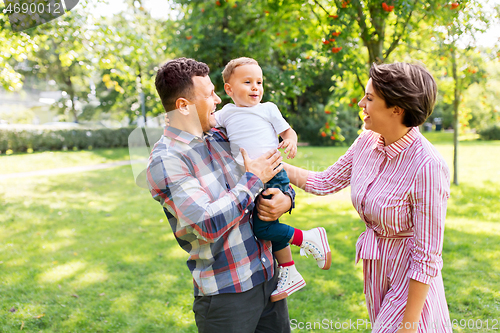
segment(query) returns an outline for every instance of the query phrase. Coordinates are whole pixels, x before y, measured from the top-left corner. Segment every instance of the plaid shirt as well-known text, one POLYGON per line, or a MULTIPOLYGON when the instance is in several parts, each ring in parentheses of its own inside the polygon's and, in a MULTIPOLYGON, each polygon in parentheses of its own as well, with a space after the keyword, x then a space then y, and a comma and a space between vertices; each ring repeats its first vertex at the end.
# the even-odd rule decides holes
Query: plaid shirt
MULTIPOLYGON (((230 153, 230 147, 226 137, 221 131, 215 129, 207 133, 201 138, 175 128, 167 127, 163 135, 153 148, 148 164, 147 179, 153 198, 161 203, 163 207, 178 243, 190 255, 187 264, 193 276, 194 296, 244 292, 273 277, 273 257, 271 251, 271 242, 257 239, 252 232, 251 217, 255 197, 265 188, 262 181, 252 173, 244 172, 235 162, 230 153)), ((294 198, 294 191, 290 186, 290 197, 294 198)))

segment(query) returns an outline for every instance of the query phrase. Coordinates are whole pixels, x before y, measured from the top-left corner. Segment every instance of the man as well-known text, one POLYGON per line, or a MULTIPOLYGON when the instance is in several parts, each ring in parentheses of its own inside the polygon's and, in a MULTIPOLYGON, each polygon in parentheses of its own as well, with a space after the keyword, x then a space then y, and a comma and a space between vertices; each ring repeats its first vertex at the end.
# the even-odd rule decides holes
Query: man
MULTIPOLYGON (((274 259, 270 250, 270 242, 256 239, 252 231, 250 216, 257 196, 263 190, 264 184, 282 169, 280 153, 276 151, 271 151, 252 161, 243 149, 245 168, 241 171, 231 155, 229 144, 223 132, 211 128, 215 125, 214 113, 217 104, 221 102, 208 75, 208 66, 192 59, 180 58, 168 62, 159 69, 156 78, 156 87, 165 110, 176 110, 168 113, 170 124, 151 152, 147 174, 148 181, 153 197, 162 204, 178 243, 190 255, 187 264, 193 277, 195 299, 193 305, 198 331, 223 333, 238 332, 291 332, 286 300, 270 303, 270 295, 276 286, 277 278, 274 259)), ((292 208, 294 193, 291 187, 287 195, 276 189, 267 189, 264 193, 273 195, 272 200, 259 200, 258 209, 261 220, 273 221, 292 208)))

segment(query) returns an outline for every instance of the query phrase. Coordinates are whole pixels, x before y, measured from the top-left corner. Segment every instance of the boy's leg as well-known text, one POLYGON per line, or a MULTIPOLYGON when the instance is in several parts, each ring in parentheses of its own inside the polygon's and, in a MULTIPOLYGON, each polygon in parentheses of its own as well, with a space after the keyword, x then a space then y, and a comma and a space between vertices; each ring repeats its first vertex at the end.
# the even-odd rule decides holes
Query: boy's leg
POLYGON ((274 255, 279 265, 282 265, 293 261, 292 255, 291 251, 290 246, 286 246, 286 247, 278 251, 273 252, 274 255))
MULTIPOLYGON (((273 253, 283 249, 288 245, 288 242, 301 248, 301 255, 306 255, 311 254, 321 269, 328 270, 331 264, 331 253, 327 238, 326 231, 322 228, 316 228, 306 231, 302 231, 299 229, 294 229, 286 225, 279 223, 279 221, 269 222, 261 221, 254 213, 254 232, 257 238, 269 240, 273 241, 273 253), (288 230, 281 228, 282 225, 292 229, 288 230)), ((266 188, 272 187, 284 190, 289 186, 289 180, 286 171, 282 170, 266 184, 266 188)), ((281 264, 283 262, 277 261, 281 264)))
MULTIPOLYGON (((279 220, 270 222, 259 220, 256 209, 254 210, 253 217, 253 228, 255 236, 260 239, 269 240, 273 241, 273 251, 274 253, 283 249, 287 246, 289 241, 294 235, 294 230, 292 227, 279 223, 279 220)), ((265 188, 277 188, 283 191, 289 186, 289 180, 285 170, 281 170, 278 174, 273 177, 270 181, 265 184, 265 188)), ((272 196, 262 196, 267 199, 272 196)), ((279 259, 277 263, 280 263, 279 259)))
POLYGON ((291 251, 290 246, 286 246, 286 247, 278 251, 274 252, 274 254, 279 263, 279 278, 278 283, 276 288, 271 295, 271 302, 276 302, 281 300, 287 297, 293 293, 303 288, 306 284, 303 278, 296 268, 293 260, 291 251))

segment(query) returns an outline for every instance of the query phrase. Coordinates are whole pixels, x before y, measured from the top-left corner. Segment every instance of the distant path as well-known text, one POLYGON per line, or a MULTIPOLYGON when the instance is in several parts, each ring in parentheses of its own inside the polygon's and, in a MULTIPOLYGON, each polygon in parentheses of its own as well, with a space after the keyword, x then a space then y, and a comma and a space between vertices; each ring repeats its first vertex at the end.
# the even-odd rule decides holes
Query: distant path
POLYGON ((92 165, 71 167, 41 170, 26 172, 15 173, 0 175, 0 180, 7 179, 23 177, 44 176, 49 176, 63 174, 77 173, 98 170, 111 168, 121 166, 139 163, 145 163, 147 160, 127 160, 123 161, 119 161, 115 162, 92 165))

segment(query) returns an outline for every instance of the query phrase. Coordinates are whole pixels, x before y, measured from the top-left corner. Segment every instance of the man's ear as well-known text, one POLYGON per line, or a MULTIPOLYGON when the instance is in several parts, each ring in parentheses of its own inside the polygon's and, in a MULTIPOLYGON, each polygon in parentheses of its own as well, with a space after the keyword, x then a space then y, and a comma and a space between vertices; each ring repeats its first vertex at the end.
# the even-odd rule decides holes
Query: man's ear
POLYGON ((232 92, 232 89, 230 84, 229 83, 225 83, 224 85, 224 89, 227 95, 231 96, 232 92))
POLYGON ((178 98, 176 101, 176 108, 181 114, 185 115, 189 114, 188 106, 189 104, 188 100, 184 98, 178 98))

